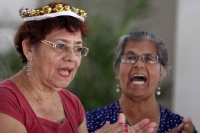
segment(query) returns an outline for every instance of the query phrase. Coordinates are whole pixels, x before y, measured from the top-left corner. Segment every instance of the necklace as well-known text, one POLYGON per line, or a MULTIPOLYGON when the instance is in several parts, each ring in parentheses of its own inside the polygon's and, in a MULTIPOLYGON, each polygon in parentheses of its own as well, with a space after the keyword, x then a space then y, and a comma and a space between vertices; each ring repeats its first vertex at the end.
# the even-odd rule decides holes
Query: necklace
POLYGON ((159 115, 158 123, 155 129, 154 133, 157 133, 159 128, 160 122, 160 117, 159 115))
MULTIPOLYGON (((134 125, 130 123, 130 121, 125 112, 123 109, 122 102, 121 100, 118 100, 122 113, 124 113, 124 114, 126 118, 127 123, 131 126, 134 125)), ((160 121, 160 116, 159 116, 156 128, 155 129, 154 133, 157 133, 159 129, 160 121)), ((159 103, 158 106, 159 108, 159 103)))

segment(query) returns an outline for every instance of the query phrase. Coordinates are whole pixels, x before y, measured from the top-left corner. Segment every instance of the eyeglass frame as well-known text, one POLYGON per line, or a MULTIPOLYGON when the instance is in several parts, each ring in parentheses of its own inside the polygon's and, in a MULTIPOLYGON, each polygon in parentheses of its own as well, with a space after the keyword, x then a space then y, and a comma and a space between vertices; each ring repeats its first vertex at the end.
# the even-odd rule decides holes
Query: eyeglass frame
POLYGON ((143 54, 141 55, 131 54, 136 57, 136 58, 135 62, 129 62, 125 61, 124 56, 129 54, 125 54, 121 56, 121 61, 122 63, 131 64, 135 64, 138 60, 140 56, 142 61, 142 62, 146 64, 155 64, 159 62, 159 56, 155 54, 143 54), (148 55, 155 56, 156 62, 151 63, 145 62, 145 59, 144 58, 148 55))
MULTIPOLYGON (((84 57, 85 55, 86 57, 89 51, 89 48, 85 47, 75 47, 68 45, 64 45, 67 46, 68 49, 66 50, 65 48, 66 53, 67 52, 71 49, 73 49, 73 52, 77 55, 75 56, 79 56, 79 54, 76 54, 76 49, 79 48, 84 48, 86 50, 86 54, 82 55, 80 53, 80 56, 84 57)), ((55 49, 56 49, 56 46, 59 45, 55 43, 44 39, 42 39, 41 42, 44 42, 42 43, 46 44, 51 47, 55 49)), ((63 51, 59 53, 65 52, 63 51)), ((56 52, 57 52, 57 51, 56 50, 56 52)))

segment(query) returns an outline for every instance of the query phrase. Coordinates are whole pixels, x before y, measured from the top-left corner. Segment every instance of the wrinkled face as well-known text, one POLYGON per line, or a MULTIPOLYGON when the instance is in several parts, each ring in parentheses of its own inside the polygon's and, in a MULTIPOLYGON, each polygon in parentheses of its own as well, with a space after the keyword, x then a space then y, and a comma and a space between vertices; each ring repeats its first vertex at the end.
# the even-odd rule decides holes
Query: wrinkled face
POLYGON ((138 55, 140 56, 137 61, 137 62, 133 64, 129 64, 121 62, 120 65, 117 75, 118 80, 119 79, 123 94, 129 97, 134 98, 144 98, 155 95, 154 94, 154 92, 158 82, 161 81, 162 77, 160 69, 160 65, 159 62, 154 64, 148 64, 143 62, 141 58, 141 55, 146 54, 155 54, 156 56, 156 48, 155 44, 148 40, 140 41, 129 40, 126 44, 124 50, 124 54, 131 54, 138 55))
MULTIPOLYGON (((66 52, 67 51, 65 51, 61 53, 56 52, 53 47, 51 47, 48 45, 44 43, 40 42, 39 46, 37 49, 33 49, 32 56, 31 73, 31 77, 33 76, 37 78, 35 79, 45 86, 54 90, 54 89, 58 90, 62 88, 67 87, 69 84, 73 79, 78 67, 80 66, 81 58, 83 57, 75 55, 73 48, 66 52)), ((61 44, 73 46, 81 46, 83 45, 82 40, 81 33, 80 31, 72 34, 67 31, 63 29, 61 30, 55 30, 53 31, 44 38, 44 40, 47 40, 57 44, 61 44)))

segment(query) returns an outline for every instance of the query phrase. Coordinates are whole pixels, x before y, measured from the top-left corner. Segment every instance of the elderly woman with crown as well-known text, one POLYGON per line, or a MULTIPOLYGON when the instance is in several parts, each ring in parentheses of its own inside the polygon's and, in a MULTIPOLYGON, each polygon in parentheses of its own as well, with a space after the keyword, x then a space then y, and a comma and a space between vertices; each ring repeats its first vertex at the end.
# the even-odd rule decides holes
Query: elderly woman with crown
MULTIPOLYGON (((77 70, 80 65, 82 57, 87 56, 89 49, 84 46, 83 40, 87 35, 87 27, 85 19, 87 13, 83 10, 70 6, 66 3, 51 3, 46 6, 36 9, 20 8, 20 16, 26 21, 21 24, 15 36, 14 41, 16 49, 20 55, 22 62, 24 65, 23 69, 13 76, 5 80, 0 83, 0 132, 7 133, 83 133, 87 133, 85 113, 84 109, 80 101, 76 96, 65 89, 73 79, 77 70)), ((125 122, 124 115, 121 114, 118 121, 120 123, 125 122)), ((115 129, 121 130, 125 133, 125 127, 119 126, 115 129)), ((142 129, 142 127, 138 124, 136 126, 142 129)), ((150 125, 149 128, 153 128, 150 125)))
POLYGON ((84 46, 83 40, 87 35, 87 28, 86 23, 84 20, 86 16, 86 12, 77 8, 69 6, 68 4, 62 3, 50 3, 49 5, 38 9, 32 9, 24 8, 20 9, 20 16, 26 21, 21 24, 15 36, 14 41, 16 49, 20 55, 22 62, 24 65, 23 69, 10 78, 6 79, 0 83, 0 132, 9 133, 62 133, 66 132, 71 133, 87 133, 85 114, 84 108, 79 100, 76 96, 65 89, 73 79, 76 72, 81 63, 81 59, 88 54, 89 49, 84 46))

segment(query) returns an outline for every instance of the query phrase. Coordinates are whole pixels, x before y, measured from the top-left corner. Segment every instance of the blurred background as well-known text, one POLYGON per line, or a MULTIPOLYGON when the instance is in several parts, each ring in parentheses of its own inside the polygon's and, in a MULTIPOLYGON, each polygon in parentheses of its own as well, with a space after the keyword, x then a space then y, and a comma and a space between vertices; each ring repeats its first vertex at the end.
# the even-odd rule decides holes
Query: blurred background
MULTIPOLYGON (((162 0, 84 0, 62 0, 67 2, 71 5, 87 11, 88 14, 86 18, 90 27, 90 36, 85 41, 86 44, 90 49, 88 56, 82 59, 82 63, 72 83, 66 88, 78 96, 82 102, 86 111, 97 107, 101 107, 104 105, 117 100, 120 94, 116 92, 116 87, 117 83, 112 65, 113 63, 113 48, 118 38, 122 35, 134 30, 145 30, 154 34, 163 39, 168 49, 170 61, 172 68, 170 72, 161 84, 161 95, 157 97, 158 101, 166 107, 175 112, 185 117, 192 117, 194 123, 200 132, 200 113, 199 115, 200 106, 198 103, 200 100, 200 58, 199 60, 200 54, 200 16, 200 0, 174 0, 170 1, 162 0)), ((46 5, 51 0, 37 0, 33 1, 29 0, 8 0, 4 1, 1 1, 0 10, 0 81, 13 75, 23 67, 19 58, 19 56, 14 49, 13 38, 17 29, 19 24, 23 22, 19 15, 18 11, 21 7, 34 8, 46 5)))

